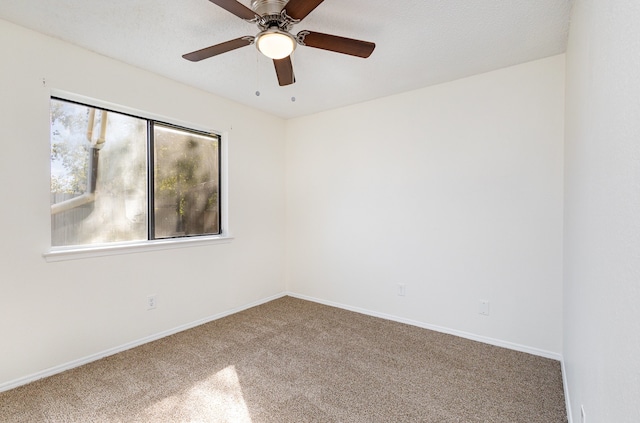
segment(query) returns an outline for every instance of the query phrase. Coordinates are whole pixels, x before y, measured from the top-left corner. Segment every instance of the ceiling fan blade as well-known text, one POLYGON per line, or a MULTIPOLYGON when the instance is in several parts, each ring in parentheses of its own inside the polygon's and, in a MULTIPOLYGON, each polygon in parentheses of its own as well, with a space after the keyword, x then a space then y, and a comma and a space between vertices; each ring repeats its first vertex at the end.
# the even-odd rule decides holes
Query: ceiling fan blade
POLYGON ((235 0, 209 0, 213 3, 242 19, 251 21, 256 18, 256 14, 250 9, 241 3, 235 0))
POLYGON ((195 62, 215 56, 239 48, 250 45, 254 42, 254 37, 250 36, 245 36, 209 47, 185 54, 181 56, 185 59, 195 62))
POLYGON ((321 3, 325 0, 290 0, 286 5, 284 9, 287 15, 292 18, 296 20, 302 20, 321 3))
POLYGON ((292 84, 295 82, 295 77, 293 72, 293 68, 290 56, 288 56, 282 59, 275 59, 273 60, 278 80, 280 86, 284 86, 292 84))
POLYGON ((369 57, 375 48, 375 43, 348 38, 316 32, 306 31, 301 31, 297 37, 300 44, 307 46, 340 53, 365 58, 369 57))

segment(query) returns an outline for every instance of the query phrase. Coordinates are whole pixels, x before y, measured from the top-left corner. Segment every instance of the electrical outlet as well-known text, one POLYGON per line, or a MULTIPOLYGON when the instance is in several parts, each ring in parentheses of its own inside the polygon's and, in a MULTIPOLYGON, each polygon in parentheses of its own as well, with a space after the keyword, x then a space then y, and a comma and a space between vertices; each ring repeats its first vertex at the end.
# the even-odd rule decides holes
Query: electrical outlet
POLYGON ((152 294, 154 295, 149 295, 147 298, 147 310, 151 310, 156 308, 157 306, 157 298, 156 294, 152 294))
POLYGON ((480 300, 479 303, 479 308, 478 310, 479 314, 487 316, 489 315, 489 301, 485 300, 480 300))
POLYGON ((397 296, 405 296, 406 292, 406 285, 403 283, 398 283, 397 286, 398 290, 397 294, 399 295, 397 296))
POLYGON ((581 423, 586 423, 586 416, 584 408, 584 405, 581 405, 580 411, 581 419, 581 423))

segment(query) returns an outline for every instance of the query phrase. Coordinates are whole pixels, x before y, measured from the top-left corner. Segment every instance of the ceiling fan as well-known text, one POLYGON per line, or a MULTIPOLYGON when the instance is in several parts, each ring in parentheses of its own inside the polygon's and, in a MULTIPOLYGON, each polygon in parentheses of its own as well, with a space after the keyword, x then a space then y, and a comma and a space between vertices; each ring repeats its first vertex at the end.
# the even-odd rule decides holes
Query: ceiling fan
POLYGON ((209 0, 213 3, 248 22, 257 24, 260 31, 256 36, 245 36, 182 55, 185 59, 195 62, 250 45, 255 43, 259 51, 273 61, 280 86, 292 85, 295 81, 291 56, 297 44, 354 56, 365 58, 369 57, 375 48, 375 43, 310 31, 301 31, 295 36, 290 33, 291 29, 302 20, 324 0, 251 0, 251 9, 236 0, 209 0))

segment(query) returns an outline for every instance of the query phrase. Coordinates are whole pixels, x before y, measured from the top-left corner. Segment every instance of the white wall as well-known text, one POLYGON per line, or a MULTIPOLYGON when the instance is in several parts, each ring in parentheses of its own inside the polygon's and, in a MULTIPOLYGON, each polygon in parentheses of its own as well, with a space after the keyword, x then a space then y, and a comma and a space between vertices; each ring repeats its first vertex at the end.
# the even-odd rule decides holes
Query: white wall
POLYGON ((588 422, 640 422, 640 55, 640 3, 636 0, 578 0, 574 3, 567 54, 567 108, 566 112, 564 269, 565 273, 564 300, 564 357, 574 423, 580 421, 580 406, 584 405, 588 422))
POLYGON ((275 295, 286 289, 294 293, 507 343, 549 355, 562 354, 562 212, 564 55, 558 56, 287 122, 0 20, 0 161, 3 234, 0 250, 0 387, 25 376, 275 295), (49 245, 49 95, 54 88, 229 133, 230 221, 235 240, 228 244, 49 263, 41 257, 49 245), (149 293, 158 293, 159 308, 146 312, 145 301, 149 293), (491 301, 490 317, 477 314, 479 298, 491 301), (397 297, 397 283, 406 283, 406 297, 397 297))
POLYGON ((282 120, 25 29, 0 20, 0 186, 2 234, 0 244, 0 387, 20 378, 130 342, 275 295, 284 291, 284 144, 285 124, 282 120), (49 97, 52 89, 62 90, 129 107, 206 128, 228 132, 230 226, 235 239, 227 244, 49 263, 42 258, 50 243, 49 186, 49 97), (146 312, 146 295, 158 294, 158 309, 146 312))
POLYGON ((564 95, 564 56, 562 55, 287 122, 287 285, 293 293, 426 324, 508 342, 560 357, 562 345, 562 190, 564 95), (490 300, 490 317, 478 314, 478 300, 490 300), (398 296, 396 283, 406 283, 406 297, 398 296))

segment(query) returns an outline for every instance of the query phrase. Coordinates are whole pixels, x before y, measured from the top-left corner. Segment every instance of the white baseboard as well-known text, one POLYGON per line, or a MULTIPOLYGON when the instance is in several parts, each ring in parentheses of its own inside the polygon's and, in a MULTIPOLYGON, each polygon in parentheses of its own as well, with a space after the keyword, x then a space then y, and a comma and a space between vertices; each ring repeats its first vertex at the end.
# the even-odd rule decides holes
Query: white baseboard
POLYGON ((568 386, 568 382, 565 364, 564 359, 561 360, 561 365, 563 382, 565 401, 567 415, 568 423, 573 423, 571 404, 568 386))
POLYGON ((417 321, 396 316, 333 302, 291 292, 286 292, 286 295, 297 298, 335 307, 371 316, 419 327, 468 339, 521 352, 552 359, 562 361, 562 356, 561 354, 532 347, 470 333, 417 321))
POLYGON ((109 349, 44 370, 33 374, 0 384, 0 392, 10 390, 37 380, 57 374, 103 358, 174 334, 239 312, 282 297, 287 294, 283 292, 278 294, 210 316, 164 331, 109 349))

